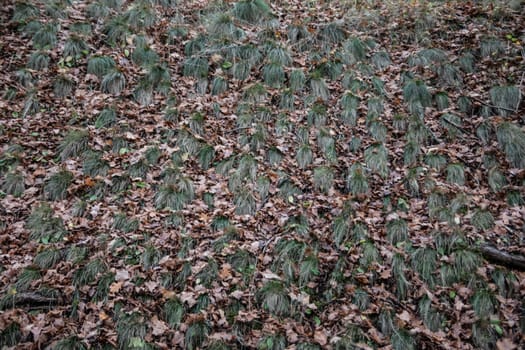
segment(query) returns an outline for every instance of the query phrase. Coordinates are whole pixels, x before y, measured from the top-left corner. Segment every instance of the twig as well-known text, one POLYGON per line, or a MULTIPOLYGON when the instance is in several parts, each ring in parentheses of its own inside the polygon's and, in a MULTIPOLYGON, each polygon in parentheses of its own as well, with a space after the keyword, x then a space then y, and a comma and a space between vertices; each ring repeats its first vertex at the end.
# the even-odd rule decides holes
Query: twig
POLYGON ((225 131, 226 134, 234 133, 234 132, 242 130, 254 128, 251 126, 247 126, 249 127, 240 127, 225 131))
POLYGON ((445 117, 443 117, 443 120, 456 128, 464 133, 468 134, 469 132, 461 126, 445 117))
POLYGON ((516 110, 515 110, 508 108, 497 106, 495 106, 491 104, 485 102, 475 97, 471 97, 471 98, 480 103, 484 105, 492 108, 499 109, 507 111, 514 113, 516 113, 516 110))

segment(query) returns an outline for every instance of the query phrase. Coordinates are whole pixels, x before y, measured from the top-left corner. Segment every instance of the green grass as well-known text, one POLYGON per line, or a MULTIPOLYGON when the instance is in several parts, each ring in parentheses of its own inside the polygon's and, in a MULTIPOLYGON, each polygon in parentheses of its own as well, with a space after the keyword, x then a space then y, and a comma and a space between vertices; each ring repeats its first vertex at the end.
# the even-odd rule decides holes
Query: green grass
POLYGON ((54 216, 54 211, 48 204, 42 203, 33 209, 27 220, 26 226, 30 231, 30 239, 43 243, 58 242, 65 236, 67 232, 61 218, 54 216))
POLYGON ((512 167, 524 169, 525 167, 525 132, 513 123, 509 122, 502 122, 496 129, 496 133, 499 146, 503 151, 512 167))
POLYGON ((111 94, 116 95, 120 95, 124 89, 126 85, 126 78, 124 74, 118 69, 114 68, 109 70, 103 77, 101 81, 101 88, 102 92, 111 94))
POLYGON ((1 189, 4 192, 15 197, 19 197, 22 196, 25 190, 25 182, 24 175, 20 172, 14 171, 6 174, 3 181, 1 189))
POLYGON ((491 103, 496 107, 496 111, 501 115, 505 117, 511 115, 513 112, 518 110, 521 100, 522 94, 519 88, 515 86, 496 86, 491 88, 489 92, 491 103))
POLYGON ((57 77, 56 77, 53 83, 53 91, 55 96, 61 98, 67 97, 71 95, 72 94, 75 87, 75 81, 70 77, 65 75, 61 75, 57 77))
POLYGON ((271 10, 268 4, 263 0, 241 0, 236 2, 233 9, 233 14, 239 19, 246 22, 251 23, 256 23, 270 16, 271 10))
POLYGON ((281 282, 272 280, 265 283, 262 287, 258 292, 258 299, 262 307, 269 312, 278 316, 285 316, 290 314, 291 310, 291 301, 289 297, 285 286, 281 282))
POLYGON ((196 350, 200 348, 207 338, 211 330, 209 323, 205 320, 196 320, 189 325, 185 333, 185 343, 186 349, 191 350, 196 350))
POLYGON ((99 55, 95 55, 88 58, 87 71, 90 74, 96 75, 101 80, 105 75, 109 73, 116 68, 116 64, 113 58, 107 56, 99 55))
POLYGON ((55 173, 50 177, 45 186, 44 190, 49 200, 61 200, 67 198, 67 189, 71 184, 75 176, 69 171, 64 169, 55 173))
POLYGON ((34 51, 30 56, 27 64, 27 68, 38 71, 40 71, 44 70, 48 68, 51 60, 50 56, 48 55, 46 51, 42 50, 43 51, 34 51))
POLYGON ((450 347, 449 334, 465 314, 471 319, 453 341, 457 348, 493 349, 508 341, 520 346, 519 331, 525 329, 519 296, 519 273, 490 263, 475 249, 478 242, 497 243, 502 250, 519 245, 520 208, 525 202, 522 188, 525 153, 519 61, 522 26, 514 2, 499 7, 473 1, 467 12, 461 2, 381 2, 377 0, 336 2, 293 2, 253 0, 190 2, 172 0, 14 1, 4 12, 6 39, 0 45, 5 63, 0 90, 6 112, 0 130, 0 229, 10 254, 0 268, 6 284, 0 307, 5 311, 0 330, 0 348, 19 348, 33 342, 29 330, 41 318, 65 321, 66 329, 45 328, 44 347, 62 349, 152 349, 160 347, 192 349, 334 349, 377 348, 408 349, 450 347), (92 312, 108 336, 86 332, 92 312), (27 295, 57 298, 45 303, 25 302, 27 295), (509 234, 493 236, 503 228, 509 234), (445 16, 451 9, 458 17, 445 16))
POLYGON ((113 108, 105 108, 99 113, 95 122, 95 126, 97 129, 110 127, 110 126, 114 125, 117 121, 117 113, 115 109, 113 108))
POLYGON ((88 348, 85 342, 80 338, 77 336, 73 335, 62 339, 57 342, 53 348, 55 350, 87 350, 88 348))
POLYGON ((120 349, 128 349, 143 348, 145 341, 144 339, 146 335, 147 329, 144 316, 137 311, 129 313, 124 313, 119 315, 116 323, 117 339, 120 349))
POLYGON ((314 187, 324 193, 327 194, 331 188, 332 188, 335 174, 333 169, 327 166, 322 166, 314 169, 313 178, 314 187))
POLYGON ((20 325, 15 322, 10 322, 0 333, 0 347, 15 347, 18 343, 22 341, 23 337, 20 325))
POLYGON ((186 312, 185 308, 181 301, 175 298, 167 300, 164 304, 163 309, 163 319, 167 322, 170 327, 174 328, 178 327, 181 323, 183 319, 186 312))
POLYGON ((365 161, 368 167, 373 171, 379 174, 381 177, 386 178, 390 171, 388 161, 388 151, 382 143, 374 143, 364 151, 364 155, 365 161))
POLYGON ((80 58, 84 55, 88 55, 90 50, 88 45, 83 38, 73 33, 66 41, 64 45, 63 55, 66 60, 69 57, 75 60, 80 58))

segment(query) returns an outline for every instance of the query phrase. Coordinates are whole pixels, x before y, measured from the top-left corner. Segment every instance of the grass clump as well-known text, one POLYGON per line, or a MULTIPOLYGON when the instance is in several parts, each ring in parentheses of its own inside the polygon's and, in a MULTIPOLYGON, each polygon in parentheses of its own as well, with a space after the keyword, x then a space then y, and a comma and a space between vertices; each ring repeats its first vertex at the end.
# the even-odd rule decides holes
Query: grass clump
POLYGON ((74 335, 66 337, 60 340, 54 345, 53 350, 86 350, 89 348, 86 344, 82 339, 75 335, 74 335))
POLYGON ((58 27, 55 23, 50 22, 41 26, 35 33, 32 38, 33 46, 37 49, 48 49, 52 48, 56 45, 57 41, 57 37, 58 27))
POLYGON ((73 284, 76 286, 81 286, 85 285, 90 284, 95 281, 98 275, 106 271, 107 267, 105 263, 99 258, 94 258, 83 266, 79 268, 74 272, 73 277, 73 284))
POLYGON ((82 37, 78 36, 79 35, 72 34, 66 41, 64 45, 63 54, 64 58, 67 60, 69 59, 76 60, 83 56, 89 54, 89 47, 82 37))
POLYGON ((389 241, 393 246, 408 239, 408 224, 405 220, 401 218, 397 218, 387 222, 386 227, 387 237, 389 241))
POLYGON ((106 176, 109 170, 109 163, 100 156, 102 156, 100 152, 89 151, 85 154, 82 166, 83 174, 91 177, 102 176, 106 176))
POLYGON ((254 215, 256 210, 256 199, 254 194, 251 189, 246 187, 241 188, 235 193, 234 200, 235 208, 236 206, 235 213, 238 215, 254 215))
POLYGON ((170 327, 174 328, 178 327, 181 323, 183 319, 186 312, 184 305, 181 301, 176 298, 172 298, 167 300, 164 304, 163 309, 163 319, 167 322, 170 327))
POLYGON ((41 50, 37 50, 32 53, 29 58, 27 65, 28 68, 33 70, 40 71, 44 70, 48 68, 51 61, 51 58, 46 51, 41 50))
POLYGON ((35 208, 28 217, 26 226, 30 231, 30 238, 36 241, 44 243, 51 243, 60 241, 67 232, 64 226, 61 218, 53 216, 54 213, 52 208, 47 203, 42 203, 35 208))
POLYGON ((23 335, 19 324, 15 322, 10 322, 0 333, 0 347, 13 347, 23 340, 23 335))
POLYGON ((101 79, 107 74, 116 68, 116 64, 112 57, 107 56, 99 55, 93 55, 88 60, 87 69, 87 73, 95 75, 100 79, 101 79))
POLYGON ((274 335, 269 335, 262 337, 260 341, 258 342, 257 349, 260 350, 283 350, 286 348, 287 344, 286 338, 284 335, 280 334, 276 334, 274 335))
POLYGON ((476 210, 472 217, 471 221, 475 228, 479 230, 480 231, 486 231, 492 229, 494 225, 494 218, 490 211, 486 210, 479 209, 477 210, 476 210))
POLYGON ((313 153, 310 146, 307 144, 304 144, 300 145, 297 151, 296 158, 299 168, 303 169, 307 167, 312 162, 313 158, 313 153))
POLYGON ((11 19, 13 22, 22 23, 27 22, 30 20, 39 16, 40 12, 39 8, 31 2, 27 1, 17 1, 14 5, 13 13, 11 19))
POLYGON ((369 187, 365 169, 363 167, 360 163, 355 163, 350 167, 346 181, 347 189, 354 195, 361 195, 367 193, 369 187))
POLYGON ((124 73, 117 69, 112 69, 103 76, 101 83, 101 88, 102 92, 111 94, 116 95, 120 95, 124 89, 126 85, 126 79, 124 73))
POLYGON ((69 171, 65 169, 62 169, 51 176, 47 182, 44 187, 44 191, 48 199, 53 200, 61 200, 67 198, 67 190, 74 178, 73 174, 69 171))
POLYGON ((70 77, 65 75, 58 75, 60 76, 56 77, 53 83, 53 89, 54 95, 60 98, 62 98, 70 96, 73 92, 75 85, 75 84, 74 80, 70 77))
POLYGON ((499 146, 503 151, 512 167, 524 169, 525 167, 525 132, 520 128, 514 124, 509 122, 504 122, 496 127, 496 134, 499 146))
POLYGON ((465 173, 463 164, 459 163, 452 163, 454 164, 449 164, 446 169, 447 171, 447 182, 451 183, 452 184, 456 184, 462 186, 465 184, 465 173))
POLYGON ((515 86, 495 86, 490 89, 489 93, 491 102, 495 106, 496 112, 504 117, 508 117, 510 115, 514 112, 518 110, 521 99, 521 92, 519 87, 515 86))
POLYGON ((368 167, 373 171, 378 173, 381 177, 385 178, 389 175, 388 152, 385 146, 381 143, 375 143, 370 146, 366 149, 364 153, 365 161, 368 167))
POLYGON ((310 76, 310 88, 314 96, 321 99, 325 101, 329 99, 330 97, 330 92, 327 84, 325 80, 319 71, 314 71, 310 76))
POLYGON ((187 350, 195 350, 200 349, 202 345, 206 340, 211 330, 209 323, 204 319, 197 319, 190 324, 187 329, 185 335, 185 344, 187 350))
POLYGON ((124 313, 119 315, 116 323, 117 339, 120 349, 131 349, 144 348, 145 342, 144 338, 145 338, 147 332, 147 328, 144 315, 143 315, 138 312, 134 312, 130 313, 124 313))
POLYGON ((4 178, 2 185, 2 191, 6 193, 15 197, 21 197, 25 190, 25 181, 24 176, 21 172, 17 171, 11 171, 6 174, 4 178))
POLYGON ((326 166, 322 166, 314 169, 313 179, 314 187, 318 190, 327 194, 330 189, 333 185, 334 177, 334 170, 330 167, 326 166))
POLYGON ((259 301, 264 309, 273 314, 277 316, 286 316, 290 314, 291 310, 291 301, 286 288, 283 283, 279 281, 272 280, 265 283, 263 287, 257 293, 259 301))
POLYGON ((64 254, 61 250, 53 248, 49 248, 41 251, 35 257, 34 261, 35 265, 42 269, 49 269, 54 266, 64 258, 64 254))
POLYGON ((95 128, 99 129, 109 127, 115 124, 117 120, 117 113, 115 109, 110 107, 111 108, 105 108, 99 113, 95 122, 95 128))
POLYGON ((241 20, 254 24, 269 17, 271 13, 271 10, 268 4, 263 0, 241 0, 236 2, 234 6, 233 11, 234 16, 241 20))

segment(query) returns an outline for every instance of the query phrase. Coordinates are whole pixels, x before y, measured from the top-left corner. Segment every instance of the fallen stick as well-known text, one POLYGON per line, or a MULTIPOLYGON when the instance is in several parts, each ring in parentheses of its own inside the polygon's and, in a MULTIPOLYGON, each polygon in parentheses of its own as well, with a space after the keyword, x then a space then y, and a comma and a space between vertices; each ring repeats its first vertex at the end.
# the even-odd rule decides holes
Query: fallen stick
POLYGON ((488 244, 485 244, 478 247, 478 249, 483 256, 488 260, 508 267, 517 269, 525 271, 525 257, 523 256, 511 254, 500 250, 493 246, 488 244))

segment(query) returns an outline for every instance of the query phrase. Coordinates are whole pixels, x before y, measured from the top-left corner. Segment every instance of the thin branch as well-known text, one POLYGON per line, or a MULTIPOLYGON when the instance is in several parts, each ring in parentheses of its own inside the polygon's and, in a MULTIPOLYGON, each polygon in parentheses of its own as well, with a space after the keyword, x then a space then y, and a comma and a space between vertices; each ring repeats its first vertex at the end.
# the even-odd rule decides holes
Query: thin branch
POLYGON ((501 250, 489 244, 485 244, 478 247, 478 249, 481 253, 486 259, 495 263, 503 265, 523 271, 525 271, 525 256, 511 254, 501 250))
POLYGON ((471 98, 480 103, 484 105, 492 108, 504 110, 510 112, 515 113, 518 111, 508 108, 496 106, 493 105, 483 101, 482 100, 475 97, 471 97, 471 98))

